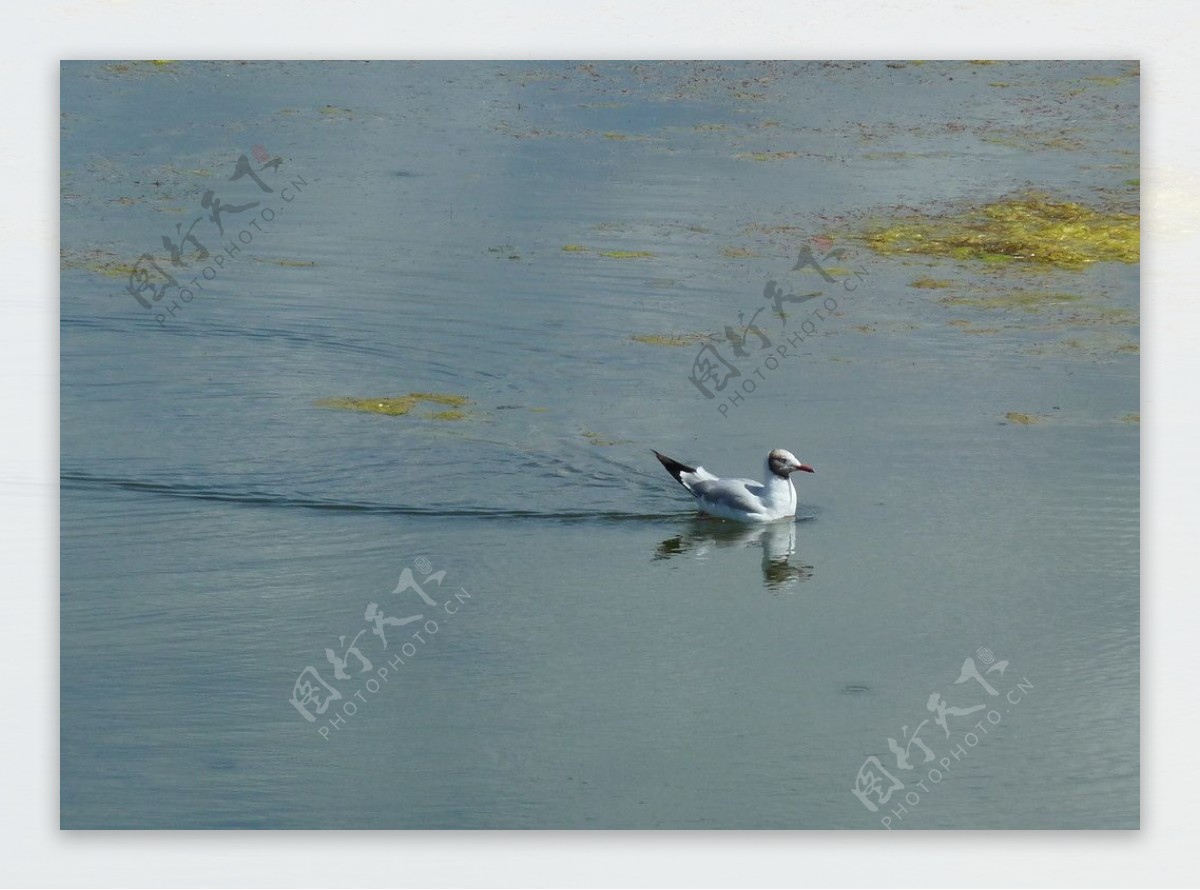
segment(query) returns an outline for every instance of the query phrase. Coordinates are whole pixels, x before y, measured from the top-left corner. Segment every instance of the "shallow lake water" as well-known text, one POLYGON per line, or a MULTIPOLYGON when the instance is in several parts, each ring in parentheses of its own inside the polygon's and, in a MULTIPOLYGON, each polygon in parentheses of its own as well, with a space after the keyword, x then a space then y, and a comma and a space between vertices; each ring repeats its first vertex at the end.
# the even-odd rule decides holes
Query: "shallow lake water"
POLYGON ((1031 189, 1090 206, 1137 208, 1138 80, 1134 63, 87 63, 62 66, 61 589, 61 822, 67 828, 1132 828, 1139 820, 1139 490, 1138 265, 1111 261, 1061 268, 873 251, 857 234, 903 209, 979 204, 1031 189), (700 517, 650 449, 722 474, 757 476, 771 447, 786 447, 817 469, 800 480, 797 520, 754 529, 700 517), (336 409, 320 400, 400 398, 407 414, 336 409), (1069 295, 1032 306, 988 297, 1035 292, 1069 295))

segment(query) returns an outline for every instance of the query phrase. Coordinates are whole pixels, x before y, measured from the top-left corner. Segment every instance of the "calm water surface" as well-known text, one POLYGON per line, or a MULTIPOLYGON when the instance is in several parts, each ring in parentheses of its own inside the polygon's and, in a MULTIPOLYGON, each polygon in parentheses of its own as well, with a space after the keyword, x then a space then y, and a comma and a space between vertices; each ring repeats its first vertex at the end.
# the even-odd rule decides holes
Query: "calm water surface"
POLYGON ((1139 86, 1128 62, 1091 63, 765 64, 65 64, 62 74, 61 816, 65 828, 878 828, 892 810, 892 828, 1118 828, 1138 825, 1138 267, 1045 272, 878 256, 846 234, 895 207, 993 200, 1029 186, 1082 202, 1136 201, 1139 86), (756 475, 769 447, 788 447, 818 470, 800 481, 798 521, 755 530, 697 518, 685 493, 656 465, 651 447, 723 474, 756 475), (1034 287, 1080 298, 1039 312, 946 302, 946 291, 910 287, 921 275, 984 288, 1034 287), (742 374, 708 400, 689 378, 703 343, 685 335, 740 330, 755 317, 739 358, 726 337, 716 348, 742 374), (461 409, 426 402, 404 417, 328 409, 317 399, 412 393, 465 396, 461 409), (126 291, 128 267, 146 252, 194 294, 142 306, 126 291), (767 282, 821 297, 780 317, 762 299, 767 282), (831 284, 796 258, 813 236, 830 251, 831 284), (874 813, 851 792, 862 769, 880 778, 873 800, 903 782, 874 813), (434 606, 396 583, 407 568, 434 606), (240 154, 271 192, 236 174, 240 154), (171 266, 166 234, 189 266, 171 266), (836 307, 801 328, 822 299, 836 307), (633 340, 685 336, 682 347, 633 340))

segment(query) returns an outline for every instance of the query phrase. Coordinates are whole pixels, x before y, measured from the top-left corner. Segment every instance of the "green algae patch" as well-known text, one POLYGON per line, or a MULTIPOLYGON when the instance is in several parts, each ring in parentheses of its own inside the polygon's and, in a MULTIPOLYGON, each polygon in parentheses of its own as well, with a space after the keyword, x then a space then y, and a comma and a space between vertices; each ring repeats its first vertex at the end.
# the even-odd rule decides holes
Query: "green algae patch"
POLYGON ((599 256, 615 259, 631 259, 654 258, 655 254, 645 251, 612 250, 600 252, 599 256))
MULTIPOLYGON (((743 231, 748 234, 779 235, 794 237, 803 237, 808 230, 805 226, 788 224, 771 225, 756 223, 746 225, 743 231)), ((824 234, 817 237, 826 237, 824 234)))
POLYGON ((1131 326, 1139 324, 1139 317, 1137 313, 1129 309, 1121 307, 1106 306, 1090 308, 1085 312, 1073 313, 1067 317, 1067 321, 1076 325, 1095 326, 1107 325, 1126 326, 1131 326))
POLYGON ((1014 290, 994 296, 977 298, 953 296, 940 300, 946 305, 957 306, 967 306, 982 309, 1018 309, 1035 312, 1051 305, 1078 301, 1082 299, 1080 295, 1069 293, 1047 292, 1023 290, 1014 290))
POLYGON ((761 255, 750 249, 739 247, 726 247, 721 250, 721 254, 727 258, 735 259, 742 258, 755 257, 761 255))
POLYGON ((396 416, 406 415, 423 403, 449 406, 443 411, 426 414, 428 418, 438 420, 460 420, 468 415, 458 409, 471 403, 469 398, 461 395, 433 393, 411 393, 396 397, 364 398, 345 396, 320 399, 313 403, 319 407, 396 416))
POLYGON ((458 395, 421 392, 419 393, 412 393, 408 395, 420 401, 459 407, 470 404, 471 400, 467 397, 458 395))
POLYGON ((579 244, 569 244, 562 246, 561 250, 565 252, 588 252, 588 248, 586 246, 579 244))
POLYGON ((799 153, 794 151, 776 151, 774 152, 759 152, 739 153, 734 157, 744 160, 751 160, 761 162, 790 159, 799 157, 799 153))
POLYGON ((926 276, 917 279, 909 284, 910 287, 921 289, 941 289, 953 287, 955 283, 949 280, 942 280, 936 279, 926 276))
POLYGON ((129 279, 138 269, 135 264, 117 258, 115 254, 102 248, 83 251, 60 250, 60 269, 64 271, 72 269, 81 269, 103 276, 121 279, 129 279))
POLYGON ((600 447, 607 447, 622 444, 629 444, 629 440, 611 439, 605 438, 600 434, 590 431, 585 430, 581 432, 581 436, 589 441, 590 444, 600 447))
POLYGON ((709 336, 705 334, 694 333, 669 335, 641 334, 631 335, 631 339, 636 342, 651 345, 671 347, 683 347, 708 340, 709 336))
POLYGON ((980 135, 981 140, 988 143, 1025 151, 1043 151, 1047 150, 1068 151, 1078 151, 1085 147, 1084 142, 1075 135, 1076 130, 1065 128, 1046 130, 1031 126, 1006 128, 984 128, 980 135))
POLYGON ((1119 418, 1119 422, 1131 424, 1140 424, 1140 413, 1131 413, 1119 418))
POLYGON ((924 255, 994 263, 1016 262, 1076 270, 1096 262, 1138 263, 1140 258, 1139 215, 1089 207, 1079 203, 1052 200, 1045 195, 1034 193, 941 215, 918 213, 865 233, 865 242, 878 253, 891 256, 924 255))
POLYGON ((105 65, 104 70, 116 74, 142 73, 151 71, 168 69, 179 64, 174 60, 139 60, 131 62, 123 62, 105 65))
POLYGON ((1048 417, 1048 415, 1041 415, 1018 412, 1007 412, 1004 416, 1008 422, 1019 425, 1032 425, 1040 423, 1048 417))
POLYGON ((93 272, 109 277, 125 279, 131 278, 138 270, 134 265, 120 261, 103 262, 87 263, 84 267, 93 272))
POLYGON ((616 141, 624 141, 630 137, 626 134, 618 132, 605 132, 602 134, 605 139, 616 141))
POLYGON ((275 265, 285 267, 316 267, 315 261, 310 261, 296 260, 284 258, 272 258, 250 257, 253 261, 265 264, 275 265))

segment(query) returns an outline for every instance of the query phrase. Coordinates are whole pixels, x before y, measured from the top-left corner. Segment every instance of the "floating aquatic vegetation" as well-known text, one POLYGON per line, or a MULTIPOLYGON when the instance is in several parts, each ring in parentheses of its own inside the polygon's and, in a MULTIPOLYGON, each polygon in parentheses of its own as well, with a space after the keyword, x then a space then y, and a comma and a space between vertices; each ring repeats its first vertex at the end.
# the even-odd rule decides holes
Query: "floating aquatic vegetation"
POLYGON ((740 153, 734 156, 739 159, 763 162, 777 160, 790 159, 799 157, 799 153, 795 151, 776 151, 774 152, 756 152, 740 153))
POLYGON ((979 137, 982 141, 1011 148, 1034 151, 1047 150, 1076 151, 1084 147, 1084 142, 1074 135, 1076 131, 1070 128, 1044 129, 1031 126, 1002 128, 986 126, 979 129, 979 137))
POLYGON ((618 132, 605 132, 602 134, 605 139, 616 141, 622 141, 626 140, 630 137, 626 134, 618 132))
POLYGON ((312 267, 316 266, 315 261, 306 261, 283 258, 265 258, 253 256, 249 258, 256 262, 281 266, 286 267, 312 267))
POLYGON ((1069 293, 1048 292, 1021 290, 1012 290, 994 296, 976 297, 952 296, 941 299, 942 304, 957 306, 968 306, 981 309, 1020 309, 1036 312, 1047 306, 1069 302, 1074 302, 1083 299, 1080 295, 1069 293))
POLYGON ((603 257, 617 259, 627 259, 654 258, 655 254, 645 251, 610 250, 612 251, 602 251, 599 255, 603 257))
POLYGON ((470 404, 472 400, 462 395, 418 392, 395 397, 364 398, 345 396, 320 399, 313 403, 319 407, 396 416, 407 415, 415 408, 424 403, 447 406, 444 410, 423 415, 427 418, 437 420, 463 420, 469 415, 457 409, 470 404))
POLYGON ((949 280, 939 280, 926 276, 918 279, 910 283, 910 287, 921 289, 940 289, 953 287, 955 283, 949 280))
POLYGON ((1039 344, 1022 351, 1029 355, 1062 355, 1083 356, 1099 361, 1110 360, 1115 356, 1125 354, 1137 354, 1140 349, 1138 343, 1119 333, 1100 331, 1088 335, 1039 344))
POLYGON ((1139 215, 1095 208, 1073 202, 1055 201, 1042 194, 1034 193, 944 214, 918 213, 865 233, 865 242, 877 252, 886 255, 920 254, 990 262, 1020 262, 1065 268, 1080 268, 1095 262, 1138 263, 1140 256, 1139 215))
POLYGON ((1006 420, 1012 423, 1020 425, 1031 425, 1040 423, 1050 415, 1043 415, 1018 412, 1008 412, 1004 415, 1006 420))
POLYGON ((989 336, 999 334, 1003 332, 1003 328, 993 327, 975 327, 969 324, 962 327, 962 331, 968 335, 985 336, 989 336))
POLYGON ((581 432, 581 436, 586 439, 592 444, 596 446, 603 447, 612 446, 620 444, 629 444, 629 440, 612 439, 608 439, 597 433, 585 430, 581 432))
POLYGON ((1118 419, 1120 423, 1140 424, 1140 413, 1129 413, 1118 419))
POLYGON ((721 249, 721 254, 726 257, 732 259, 761 256, 758 253, 748 248, 736 247, 727 247, 721 249))
POLYGON ((1091 326, 1108 325, 1136 325, 1140 322, 1137 313, 1127 308, 1110 306, 1104 307, 1093 307, 1081 312, 1071 314, 1066 318, 1067 322, 1077 325, 1091 326))
MULTIPOLYGON (((748 233, 760 233, 766 235, 775 235, 802 236, 809 231, 807 227, 801 225, 787 224, 770 225, 757 223, 750 223, 743 230, 748 233)), ((823 232, 819 237, 827 237, 823 232)))
POLYGON ((653 335, 639 334, 631 335, 631 339, 637 342, 652 345, 674 347, 682 347, 705 341, 710 339, 709 335, 697 333, 688 333, 673 335, 653 335))
POLYGON ((561 250, 565 252, 588 252, 589 249, 585 246, 580 244, 569 244, 562 246, 561 250))
POLYGON ((112 252, 101 249, 95 249, 86 251, 60 251, 60 269, 64 271, 71 269, 84 269, 91 272, 109 277, 127 279, 137 271, 133 263, 118 258, 112 252))
POLYGON ((153 60, 145 61, 139 60, 131 62, 122 62, 105 65, 103 70, 117 74, 140 73, 156 70, 162 70, 178 64, 175 60, 153 60))

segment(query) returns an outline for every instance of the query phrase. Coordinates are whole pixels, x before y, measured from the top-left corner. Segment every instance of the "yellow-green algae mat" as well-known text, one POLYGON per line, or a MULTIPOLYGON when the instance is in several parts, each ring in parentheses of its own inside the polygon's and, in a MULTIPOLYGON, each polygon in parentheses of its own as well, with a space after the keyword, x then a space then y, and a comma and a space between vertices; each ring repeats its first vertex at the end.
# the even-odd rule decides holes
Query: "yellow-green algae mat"
POLYGON ((1089 207, 1076 202, 1056 201, 1041 193, 1030 193, 943 215, 917 213, 864 233, 867 244, 879 253, 887 255, 919 254, 996 262, 1018 261, 1064 268, 1079 268, 1095 262, 1139 263, 1140 254, 1139 215, 1089 207))
POLYGON ((391 416, 407 415, 415 408, 422 403, 447 406, 444 410, 432 412, 422 415, 428 419, 452 421, 466 419, 469 415, 460 409, 465 406, 471 404, 471 400, 464 396, 449 394, 427 393, 411 393, 397 397, 365 398, 342 396, 317 400, 315 404, 320 407, 380 414, 391 416))
POLYGON ((637 334, 631 335, 630 339, 636 342, 652 345, 675 347, 689 346, 697 342, 707 341, 712 339, 710 335, 697 333, 663 335, 655 334, 637 334))

